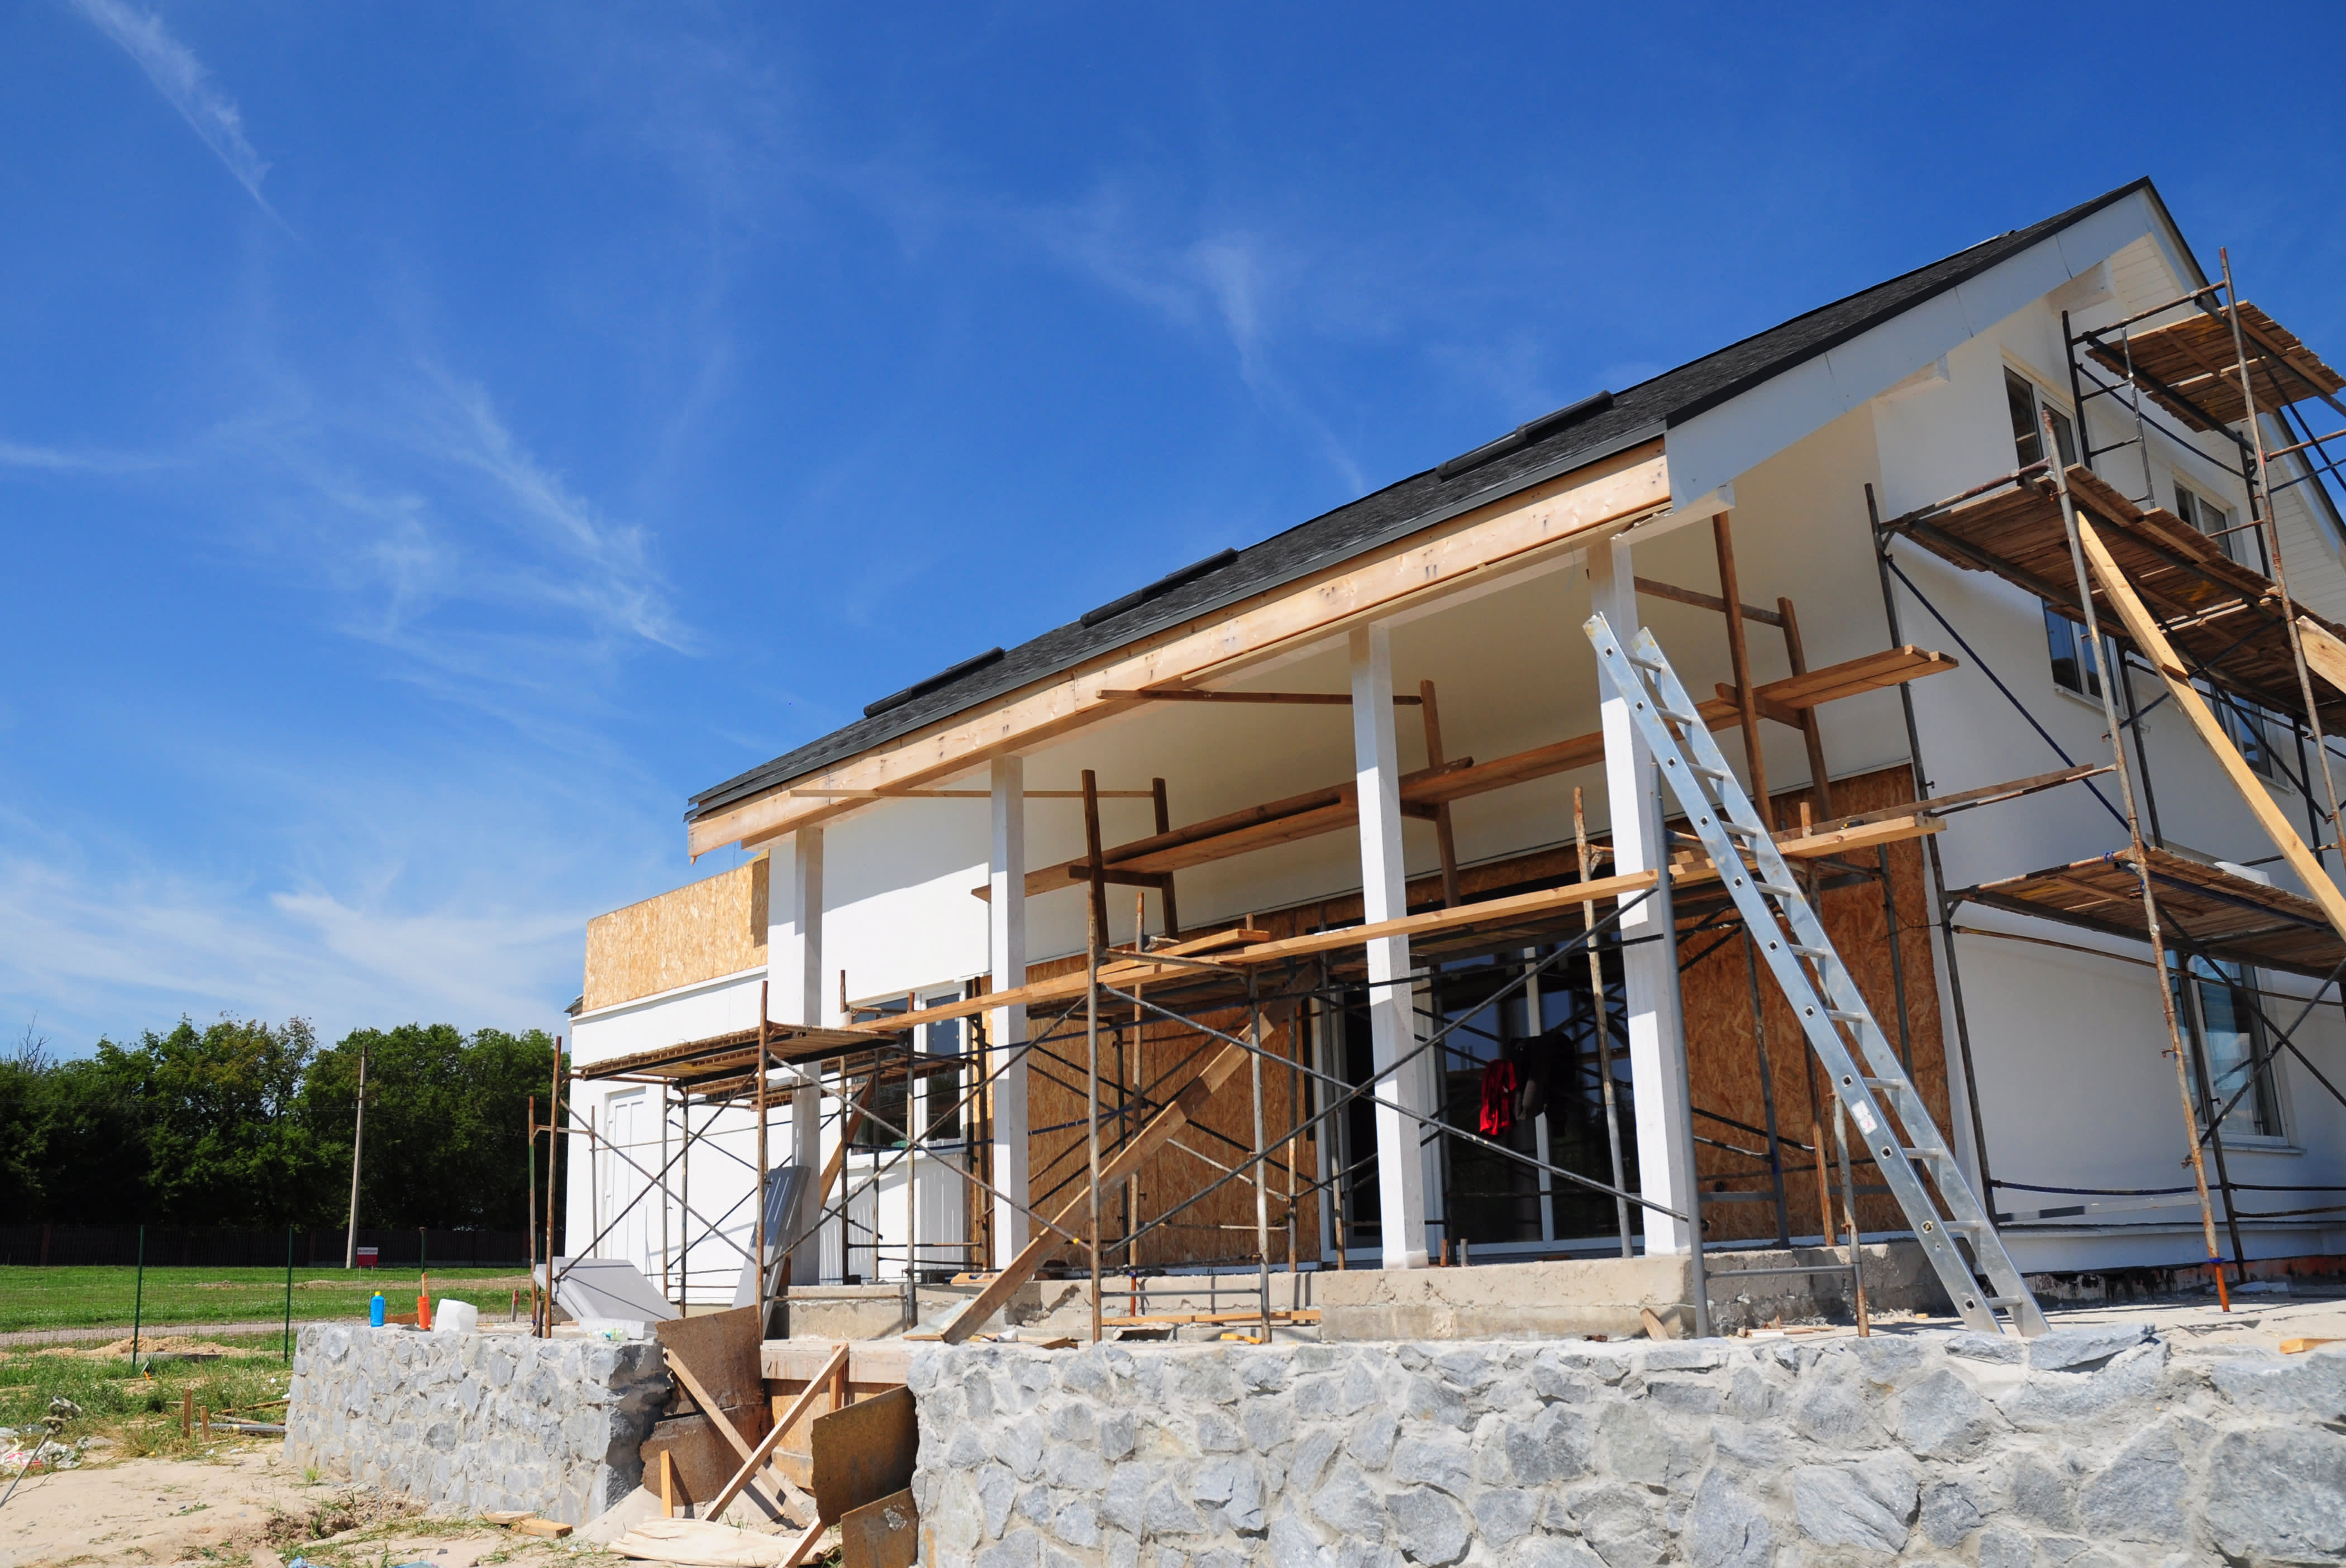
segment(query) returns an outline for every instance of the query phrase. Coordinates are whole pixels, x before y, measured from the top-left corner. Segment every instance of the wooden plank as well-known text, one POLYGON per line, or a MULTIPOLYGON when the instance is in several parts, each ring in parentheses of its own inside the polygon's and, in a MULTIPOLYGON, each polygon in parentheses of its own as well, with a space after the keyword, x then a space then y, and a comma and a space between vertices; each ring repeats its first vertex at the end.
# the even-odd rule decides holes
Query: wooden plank
MULTIPOLYGON (((1727 607, 1727 601, 1718 596, 1639 576, 1634 579, 1636 589, 1640 594, 1723 614, 1727 607)), ((1744 618, 1771 625, 1782 625, 1780 613, 1746 604, 1739 606, 1744 618)))
POLYGON ((768 1461, 775 1448, 806 1414, 819 1398, 829 1392, 831 1379, 847 1367, 851 1354, 849 1344, 842 1342, 832 1353, 822 1369, 760 1440, 707 1508, 706 1517, 717 1519, 768 1461))
POLYGON ((1658 441, 1600 461, 1206 616, 1136 642, 1084 667, 1038 682, 872 748, 816 776, 781 781, 777 789, 698 818, 688 828, 688 849, 694 857, 738 841, 750 847, 841 814, 852 804, 790 799, 787 788, 873 789, 925 785, 965 771, 996 755, 1024 751, 1133 706, 1096 697, 1101 687, 1137 689, 1225 678, 1270 658, 1342 635, 1352 625, 1484 585, 1540 559, 1567 552, 1604 528, 1668 506, 1668 463, 1658 441))
POLYGON ((1763 744, 1759 726, 1759 712, 1742 616, 1729 514, 1723 512, 1713 515, 1712 524, 1739 719, 1744 740, 1750 797, 1764 827, 1772 834, 1776 827, 1772 798, 1768 788, 1763 744))
MULTIPOLYGON (((1098 1176, 1103 1186, 1124 1180, 1183 1128, 1211 1095, 1244 1064, 1249 1052, 1226 1041, 1166 1107, 1121 1145, 1103 1165, 1098 1176)), ((960 1343, 1008 1302, 1019 1288, 1066 1244, 1062 1232, 1072 1231, 1077 1217, 1088 1208, 1088 1188, 1073 1195, 1006 1266, 944 1328, 940 1337, 949 1343, 960 1343)), ((1260 1044, 1264 1037, 1258 1019, 1256 1039, 1260 1044)))
POLYGON ((1229 955, 1229 962, 1243 964, 1276 962, 1298 956, 1360 946, 1369 941, 1393 936, 1417 938, 1517 919, 1544 917, 1587 901, 1617 899, 1643 891, 1658 884, 1655 871, 1639 871, 1535 892, 1471 903, 1454 909, 1315 932, 1255 944, 1229 955))
POLYGON ((2346 692, 2346 642, 2306 616, 2300 615, 2298 619, 2301 643, 2308 666, 2313 672, 2340 691, 2346 692))
MULTIPOLYGON (((1102 689, 1096 695, 1104 700, 1154 700, 1211 703, 1329 706, 1351 706, 1350 694, 1261 691, 1213 690, 1196 688, 1168 688, 1157 690, 1102 689)), ((1418 697, 1396 693, 1392 699, 1396 705, 1415 705, 1421 700, 1418 697)))
MULTIPOLYGON (((907 1029, 930 1023, 979 1014, 1011 1005, 1031 1005, 1082 993, 1084 984, 1080 974, 1065 974, 1000 992, 936 1004, 891 1017, 895 1029, 907 1029)), ((1122 989, 1195 973, 1193 968, 1150 962, 1146 956, 1127 958, 1102 967, 1101 982, 1122 989)), ((1267 933, 1248 928, 1235 928, 1155 949, 1169 956, 1206 957, 1241 943, 1265 940, 1267 933)))
POLYGON ((2346 937, 2346 900, 2290 825, 2226 734, 2093 525, 2081 514, 2077 520, 2081 543, 2094 574, 2136 643, 2166 684, 2178 709, 2184 712, 2277 850, 2320 906, 2332 925, 2346 937))

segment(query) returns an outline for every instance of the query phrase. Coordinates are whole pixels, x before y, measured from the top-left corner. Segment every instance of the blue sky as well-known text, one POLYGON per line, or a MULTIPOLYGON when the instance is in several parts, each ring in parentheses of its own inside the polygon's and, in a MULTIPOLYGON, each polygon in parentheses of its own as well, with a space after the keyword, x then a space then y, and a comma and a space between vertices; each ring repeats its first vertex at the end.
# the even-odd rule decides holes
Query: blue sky
MULTIPOLYGON (((2107 35, 2103 7, 856 7, 16 0, 1 9, 0 529, 8 636, 0 660, 0 1032, 36 1026, 68 1053, 189 1014, 308 1015, 330 1039, 358 1024, 553 1025, 577 986, 586 919, 690 879, 679 817, 688 794, 852 718, 863 702, 994 643, 1012 644, 1182 563, 1283 528, 1598 388, 1618 388, 1820 303, 2149 173, 2208 260, 2228 242, 2249 294, 2334 358, 2346 353, 2341 97, 2311 77, 2225 77, 2204 8, 2107 35)), ((2260 56, 2334 62, 2346 34, 2336 7, 2271 6, 2253 21, 2260 56)))

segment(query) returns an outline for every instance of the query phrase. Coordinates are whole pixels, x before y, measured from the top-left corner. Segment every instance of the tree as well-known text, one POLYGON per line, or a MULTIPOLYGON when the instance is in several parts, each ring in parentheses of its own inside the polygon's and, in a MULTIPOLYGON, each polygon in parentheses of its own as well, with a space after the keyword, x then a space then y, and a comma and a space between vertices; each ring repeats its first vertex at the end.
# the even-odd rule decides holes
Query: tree
POLYGON ((318 1055, 303 1084, 301 1116, 315 1145, 336 1160, 346 1179, 352 1136, 360 1054, 369 1054, 367 1121, 361 1177, 359 1224, 367 1227, 515 1229, 525 1227, 529 1181, 522 1136, 528 1096, 539 1096, 541 1118, 552 1073, 554 1040, 542 1030, 518 1035, 486 1028, 467 1038, 449 1024, 410 1024, 389 1030, 358 1030, 318 1055))

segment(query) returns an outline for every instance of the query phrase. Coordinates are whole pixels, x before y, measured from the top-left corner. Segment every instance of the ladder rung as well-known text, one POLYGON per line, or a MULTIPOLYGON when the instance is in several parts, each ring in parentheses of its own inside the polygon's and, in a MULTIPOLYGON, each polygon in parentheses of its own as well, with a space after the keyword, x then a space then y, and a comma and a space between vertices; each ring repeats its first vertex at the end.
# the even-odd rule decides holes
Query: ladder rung
POLYGON ((1945 1228, 1953 1230, 1974 1231, 1993 1229, 1992 1222, 1983 1219, 1946 1219, 1943 1223, 1945 1228))
POLYGON ((1827 1008, 1828 1016, 1839 1022, 1856 1023, 1866 1021, 1870 1015, 1862 1011, 1858 1011, 1827 1008))
POLYGON ((1647 658, 1633 654, 1627 656, 1632 664, 1640 667, 1656 671, 1667 671, 1669 667, 1666 659, 1659 657, 1647 658))
POLYGON ((1991 1308, 2007 1308, 2017 1305, 2029 1298, 2020 1296, 1992 1296, 1984 1298, 1985 1305, 1991 1308))
POLYGON ((1790 886, 1763 882, 1754 884, 1762 891, 1781 898, 1798 896, 1798 890, 1790 886))
POLYGON ((1810 947, 1795 943, 1790 945, 1792 952, 1805 958, 1815 960, 1834 956, 1833 950, 1830 948, 1810 947))
POLYGON ((1694 772, 1700 776, 1717 780, 1725 780, 1733 777, 1731 770, 1723 769, 1712 769, 1691 763, 1689 765, 1694 772))
POLYGON ((1921 1147, 1901 1148, 1901 1153, 1911 1161, 1920 1160, 1936 1163, 1945 1161, 1951 1157, 1945 1151, 1921 1147))

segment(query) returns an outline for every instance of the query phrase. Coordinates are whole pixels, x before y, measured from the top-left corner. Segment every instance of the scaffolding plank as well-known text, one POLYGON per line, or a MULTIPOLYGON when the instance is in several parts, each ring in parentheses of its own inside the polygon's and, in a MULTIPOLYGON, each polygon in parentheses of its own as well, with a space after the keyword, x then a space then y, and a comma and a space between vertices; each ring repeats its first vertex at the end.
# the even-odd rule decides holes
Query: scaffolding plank
MULTIPOLYGON (((2301 721, 2306 716, 2278 589, 2270 577, 2229 557, 2218 543, 2161 508, 2144 510, 2080 464, 2065 476, 2077 506, 2098 524, 2104 544, 2137 595, 2165 625, 2164 637, 2233 695, 2301 721)), ((1942 512, 1906 514, 1887 525, 1958 566, 1992 573, 2045 598, 2055 611, 2075 621, 2083 619, 2057 494, 2050 479, 2037 476, 1942 512)), ((2346 693, 2317 691, 2316 699, 2325 730, 2346 725, 2346 693)), ((2097 618, 2106 631, 2131 635, 2103 587, 2095 590, 2097 618)), ((2301 621, 2346 644, 2346 627, 2298 606, 2301 621)))
MULTIPOLYGON (((2145 855, 2168 937, 2216 959, 2318 978, 2326 976, 2346 955, 2346 946, 2314 900, 2164 850, 2147 849, 2145 855)), ((2099 857, 2000 880, 1956 892, 1959 900, 2111 935, 2147 941, 2132 853, 2122 850, 2099 857)))
POLYGON ((2309 890, 2335 930, 2346 936, 2346 900, 2284 816, 2200 696, 2092 524, 2080 515, 2076 524, 2086 560, 2134 638, 2164 681, 2178 708, 2184 712, 2284 860, 2309 890))
MULTIPOLYGON (((2161 384, 2143 387, 2165 410, 2197 432, 2216 429, 2204 415, 2223 425, 2238 424, 2244 415, 2231 320, 2222 312, 2195 311, 2176 322, 2132 335, 2120 344, 2087 343, 2091 357, 2122 379, 2127 374, 2129 357, 2136 375, 2161 384)), ((2346 380, 2294 335, 2250 301, 2239 305, 2242 334, 2249 352, 2250 381, 2259 410, 2269 413, 2305 399, 2346 392, 2346 380)))

